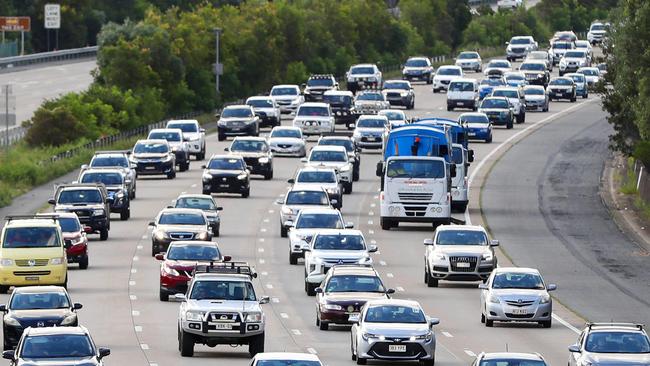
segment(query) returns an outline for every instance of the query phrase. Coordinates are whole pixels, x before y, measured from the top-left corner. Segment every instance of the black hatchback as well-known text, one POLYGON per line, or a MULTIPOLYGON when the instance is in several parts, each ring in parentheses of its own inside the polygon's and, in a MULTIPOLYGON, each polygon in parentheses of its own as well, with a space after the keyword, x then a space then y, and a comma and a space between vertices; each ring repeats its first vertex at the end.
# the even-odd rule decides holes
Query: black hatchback
POLYGON ((249 196, 250 192, 250 172, 242 156, 232 155, 213 155, 207 164, 203 166, 204 171, 202 177, 202 193, 208 195, 212 193, 231 193, 240 194, 245 198, 249 196))

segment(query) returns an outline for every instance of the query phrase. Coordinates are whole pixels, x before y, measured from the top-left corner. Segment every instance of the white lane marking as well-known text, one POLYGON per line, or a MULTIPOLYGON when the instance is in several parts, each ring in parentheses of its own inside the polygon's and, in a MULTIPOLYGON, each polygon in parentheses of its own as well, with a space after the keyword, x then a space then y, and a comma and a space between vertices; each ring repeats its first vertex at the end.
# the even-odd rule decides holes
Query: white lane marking
POLYGON ((148 237, 148 235, 144 235, 143 234, 142 239, 147 239, 148 237))
POLYGON ((273 209, 269 209, 268 212, 268 213, 273 214, 275 211, 273 209))
POLYGON ((192 183, 191 188, 193 188, 197 187, 197 184, 193 184, 192 183))
POLYGON ((403 287, 399 286, 398 287, 397 285, 396 290, 400 292, 404 292, 405 291, 403 287))
POLYGON ((453 338, 453 335, 451 333, 444 331, 440 333, 444 334, 443 335, 449 338, 453 338))
POLYGON ((368 225, 372 225, 375 223, 371 220, 368 220, 368 225))
POLYGON ((136 285, 136 281, 129 281, 129 286, 135 286, 136 285))
POLYGON ((261 232, 265 232, 268 230, 265 228, 261 228, 260 230, 261 232))
POLYGON ((269 221, 269 219, 267 218, 263 220, 264 223, 268 223, 269 221))
POLYGON ((265 262, 265 260, 261 258, 260 257, 259 262, 260 264, 264 264, 265 262))
POLYGON ((261 242, 264 242, 265 240, 265 238, 259 238, 260 243, 261 242))
POLYGON ((258 252, 262 253, 266 250, 264 248, 258 248, 258 252))
POLYGON ((260 273, 262 274, 260 275, 267 276, 268 274, 268 272, 264 271, 260 273))
POLYGON ((131 269, 131 273, 137 273, 137 269, 133 268, 131 269))
POLYGON ((382 266, 386 266, 388 264, 383 260, 378 263, 382 266))
POLYGON ((150 363, 149 366, 158 366, 158 364, 156 363, 150 363))
POLYGON ((376 240, 373 239, 369 242, 372 244, 376 244, 376 240))
POLYGON ((309 347, 308 349, 307 347, 307 351, 312 354, 317 354, 317 351, 313 348, 309 347))
POLYGON ((374 234, 374 230, 368 230, 369 235, 373 235, 374 234))
POLYGON ((375 203, 371 203, 370 206, 372 208, 376 207, 376 204, 375 203))
POLYGON ((271 284, 266 284, 266 287, 269 289, 273 289, 273 285, 271 284))
POLYGON ((288 319, 289 317, 289 315, 285 313, 280 313, 280 316, 285 319, 288 319))
POLYGON ((143 329, 142 326, 134 326, 135 333, 136 332, 142 332, 143 329))
POLYGON ((291 331, 294 335, 298 336, 303 334, 299 331, 301 330, 296 329, 292 329, 291 331))
POLYGON ((559 316, 554 313, 552 313, 552 318, 559 322, 559 323, 563 325, 572 331, 577 334, 580 334, 580 330, 575 327, 559 316))
POLYGON ((149 346, 148 345, 143 343, 144 344, 140 344, 142 350, 149 350, 149 346))
POLYGON ((272 300, 271 301, 274 303, 278 303, 280 302, 279 298, 275 297, 274 297, 270 299, 272 300))
POLYGON ((386 275, 388 278, 392 278, 395 276, 391 273, 387 273, 386 275))
POLYGON ((378 249, 377 252, 374 253, 377 255, 381 255, 381 253, 378 249))
POLYGON ((132 310, 132 316, 139 316, 140 314, 141 313, 137 310, 132 310))
POLYGON ((130 295, 130 300, 133 301, 137 300, 137 296, 135 295, 130 295))
POLYGON ((141 245, 137 245, 137 249, 139 250, 143 249, 143 246, 141 245))
POLYGON ((464 351, 468 356, 472 357, 476 357, 476 354, 470 350, 466 349, 464 351))
POLYGON ((373 196, 373 199, 378 199, 379 197, 380 196, 377 195, 373 196))
POLYGON ((185 194, 188 192, 184 191, 180 193, 182 194, 180 195, 185 194))
POLYGON ((138 261, 139 259, 139 257, 138 256, 134 256, 133 259, 133 261, 138 261))
POLYGON ((368 214, 370 216, 374 216, 374 212, 373 211, 369 211, 368 214))

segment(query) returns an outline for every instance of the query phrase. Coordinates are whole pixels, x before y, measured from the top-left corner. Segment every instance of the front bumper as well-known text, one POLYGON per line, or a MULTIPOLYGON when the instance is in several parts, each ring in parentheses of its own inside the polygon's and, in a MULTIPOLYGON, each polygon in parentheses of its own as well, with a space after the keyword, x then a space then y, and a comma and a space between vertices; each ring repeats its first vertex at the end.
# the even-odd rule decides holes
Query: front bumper
POLYGON ((14 265, 2 267, 0 270, 0 285, 9 286, 23 286, 46 285, 62 285, 66 282, 67 272, 67 263, 59 265, 51 265, 31 267, 23 267, 14 265))
POLYGON ((576 95, 581 97, 584 96, 588 95, 588 89, 589 88, 585 87, 581 89, 576 89, 576 95))
POLYGON ((354 314, 359 314, 361 308, 365 303, 365 301, 354 301, 354 305, 350 304, 349 305, 341 304, 342 310, 331 310, 324 308, 321 304, 317 305, 319 316, 320 321, 329 323, 340 324, 353 324, 349 321, 349 317, 354 314))
POLYGON ((82 244, 77 244, 67 249, 66 252, 68 263, 79 263, 81 259, 88 257, 88 248, 86 243, 80 243, 82 244))
POLYGON ((494 264, 491 262, 481 262, 477 259, 472 261, 462 262, 467 263, 468 267, 460 267, 458 262, 450 262, 449 258, 442 262, 437 262, 429 265, 429 275, 438 280, 455 281, 477 281, 487 279, 490 275, 494 268, 494 264))
POLYGON ((491 133, 489 128, 469 128, 468 131, 468 139, 473 140, 484 140, 488 139, 491 133))
POLYGON ((260 125, 267 126, 274 126, 279 122, 280 118, 280 116, 274 115, 270 115, 265 112, 257 111, 259 112, 255 112, 256 116, 258 116, 259 117, 260 125))
POLYGON ((575 95, 573 91, 559 91, 549 90, 548 95, 549 93, 549 98, 558 99, 572 99, 576 96, 575 95))
POLYGON ((175 170, 174 163, 172 160, 162 162, 161 161, 155 162, 137 162, 136 171, 138 175, 164 175, 169 174, 175 170))
POLYGON ((390 337, 391 340, 381 340, 378 338, 369 338, 368 340, 360 339, 357 345, 357 357, 364 359, 399 360, 428 360, 435 358, 435 337, 428 341, 422 340, 410 341, 408 338, 400 339, 396 342, 392 340, 397 338, 390 337), (392 346, 406 346, 406 351, 399 352, 391 351, 392 346))
POLYGON ((165 274, 160 274, 160 289, 164 292, 171 295, 178 293, 182 293, 183 294, 187 292, 188 284, 192 277, 182 276, 173 276, 165 274))
POLYGON ((195 340, 199 343, 230 344, 248 344, 248 338, 258 335, 263 334, 265 326, 264 322, 247 323, 243 322, 226 322, 208 321, 204 319, 203 321, 192 321, 182 320, 180 325, 184 332, 194 335, 195 340), (232 329, 217 329, 217 327, 222 326, 225 322, 232 329))
POLYGON ((194 155, 198 154, 202 152, 202 146, 200 138, 195 140, 189 140, 185 141, 188 143, 189 149, 189 153, 193 155, 194 155))
POLYGON ((255 123, 249 123, 247 124, 234 126, 222 125, 218 125, 218 134, 224 136, 243 136, 254 135, 256 131, 255 123))
POLYGON ((382 202, 380 206, 381 217, 392 221, 401 222, 439 223, 446 224, 450 222, 451 214, 451 207, 449 203, 443 204, 434 203, 426 204, 419 204, 415 203, 411 204, 393 203, 386 203, 382 202))
POLYGON ((477 107, 478 103, 477 101, 473 100, 464 100, 452 99, 448 99, 447 101, 447 105, 448 107, 459 108, 468 108, 472 109, 477 107))
POLYGON ((272 145, 270 147, 271 152, 276 156, 296 156, 300 157, 306 155, 306 149, 304 145, 284 145, 280 146, 272 145))
POLYGON ((433 89, 441 89, 448 90, 448 89, 450 82, 449 80, 440 80, 434 79, 433 84, 433 89))
POLYGON ((265 175, 270 173, 273 169, 272 160, 270 160, 266 163, 259 162, 258 158, 244 158, 246 163, 251 169, 251 174, 261 175, 265 175))
POLYGON ((332 132, 334 126, 328 123, 312 122, 310 124, 302 123, 295 126, 298 127, 302 130, 303 135, 319 135, 324 133, 328 133, 332 132))
POLYGON ((421 81, 426 81, 430 80, 431 76, 431 72, 421 73, 409 72, 411 73, 403 73, 403 79, 405 80, 412 81, 416 80, 421 81))
POLYGON ((386 96, 386 100, 392 105, 405 106, 409 106, 410 104, 410 98, 407 94, 407 96, 402 96, 399 94, 395 95, 391 95, 389 92, 386 96))
POLYGON ((544 110, 546 106, 546 102, 544 101, 535 101, 527 100, 526 103, 526 110, 529 111, 542 111, 544 110))
POLYGON ((250 185, 248 179, 241 180, 234 176, 230 177, 214 177, 209 180, 203 180, 202 184, 203 191, 213 193, 243 193, 249 190, 250 185))
POLYGON ((462 70, 468 70, 479 71, 481 68, 481 64, 478 62, 474 62, 470 63, 459 63, 455 65, 461 67, 462 70))
POLYGON ((497 321, 526 322, 548 321, 551 320, 552 314, 552 303, 550 302, 546 304, 540 304, 536 303, 527 307, 515 307, 504 304, 502 299, 501 303, 495 304, 490 302, 486 302, 486 318, 490 320, 497 321), (514 314, 514 312, 521 311, 521 309, 527 309, 526 314, 514 314))
POLYGON ((114 201, 114 203, 110 205, 110 209, 111 213, 119 213, 130 206, 130 203, 127 197, 127 195, 126 195, 121 198, 114 201))
POLYGON ((522 59, 526 57, 527 53, 526 51, 520 52, 507 51, 506 54, 507 58, 510 59, 516 60, 517 59, 522 59))
POLYGON ((105 214, 100 216, 78 216, 81 224, 85 227, 89 228, 91 232, 95 232, 109 228, 109 219, 105 214))
POLYGON ((381 136, 362 136, 358 137, 354 137, 355 144, 359 147, 364 148, 373 149, 377 149, 382 148, 383 144, 381 136))

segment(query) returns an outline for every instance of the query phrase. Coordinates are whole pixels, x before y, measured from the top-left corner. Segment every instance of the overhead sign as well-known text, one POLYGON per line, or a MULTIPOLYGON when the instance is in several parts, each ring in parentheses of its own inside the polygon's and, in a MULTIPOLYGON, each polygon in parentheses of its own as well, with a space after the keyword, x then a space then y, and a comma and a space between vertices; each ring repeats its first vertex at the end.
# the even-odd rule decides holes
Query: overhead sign
POLYGON ((60 4, 45 4, 44 17, 44 27, 47 29, 60 29, 61 17, 60 4))
POLYGON ((0 31, 10 31, 25 32, 29 32, 31 28, 31 22, 30 17, 0 17, 0 31))

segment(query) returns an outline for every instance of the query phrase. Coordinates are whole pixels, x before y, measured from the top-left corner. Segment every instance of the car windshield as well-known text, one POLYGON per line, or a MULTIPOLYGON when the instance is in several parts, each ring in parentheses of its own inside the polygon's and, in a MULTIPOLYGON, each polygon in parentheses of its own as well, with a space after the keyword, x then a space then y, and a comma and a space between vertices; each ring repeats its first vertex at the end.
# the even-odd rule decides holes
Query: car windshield
POLYGON ((390 121, 400 121, 405 120, 405 116, 401 112, 393 111, 386 111, 388 112, 383 112, 379 114, 382 115, 386 117, 390 121))
POLYGON ((362 236, 358 235, 336 234, 331 235, 318 235, 314 240, 313 249, 324 250, 365 250, 365 244, 362 236))
POLYGON ((506 85, 503 79, 499 78, 489 78, 481 81, 481 85, 498 86, 506 85))
POLYGON ((602 71, 607 71, 607 64, 603 63, 601 63, 597 65, 597 68, 602 71))
POLYGON ((207 166, 208 169, 221 170, 244 170, 244 164, 241 159, 227 158, 220 158, 218 159, 212 159, 207 166))
POLYGON ((149 134, 148 138, 151 139, 158 139, 165 140, 173 142, 178 142, 182 140, 182 137, 180 133, 174 132, 156 132, 154 131, 149 134))
POLYGON ((572 75, 567 75, 575 82, 580 83, 584 83, 585 81, 585 76, 582 74, 570 74, 572 75))
POLYGON ((190 244, 184 245, 172 244, 168 250, 166 258, 170 260, 197 261, 204 261, 221 260, 221 255, 219 249, 213 245, 202 245, 190 244))
POLYGON ((274 359, 272 360, 258 360, 255 365, 258 366, 321 366, 321 363, 319 361, 297 360, 278 360, 274 359))
POLYGON ((357 127, 366 128, 384 128, 386 124, 386 121, 382 119, 365 118, 363 119, 359 119, 357 122, 357 127))
POLYGON ((299 129, 295 129, 284 128, 280 129, 272 129, 270 137, 273 138, 296 138, 301 139, 302 137, 301 130, 299 129))
POLYGON ((582 69, 578 71, 578 72, 584 75, 595 76, 599 76, 599 71, 596 69, 582 69))
POLYGON ((48 309, 57 309, 70 308, 71 306, 65 293, 61 292, 17 292, 11 297, 10 310, 25 310, 48 309))
POLYGON ((194 213, 163 213, 160 218, 158 223, 162 225, 205 225, 205 220, 202 214, 194 213))
POLYGON ((328 197, 326 193, 322 191, 292 191, 288 193, 287 198, 285 203, 289 205, 329 205, 328 197))
POLYGON ((379 93, 364 93, 357 96, 357 100, 376 101, 383 101, 384 99, 383 95, 379 93))
POLYGON ((299 173, 296 181, 300 183, 336 183, 336 176, 335 172, 331 171, 304 171, 299 173))
POLYGON ((346 162, 348 158, 346 153, 341 151, 314 150, 313 150, 310 155, 309 161, 314 162, 346 162))
POLYGON ((224 118, 243 118, 252 117, 253 115, 250 108, 225 108, 222 113, 221 117, 224 118))
POLYGON ((350 105, 352 102, 352 97, 348 95, 324 95, 323 97, 323 101, 330 104, 337 105, 350 105))
POLYGON ((123 176, 119 173, 89 172, 84 174, 81 179, 81 183, 102 183, 107 186, 122 185, 123 181, 123 176))
POLYGON ((523 45, 529 44, 532 43, 530 39, 528 38, 513 38, 512 40, 511 38, 510 44, 523 45))
POLYGON ((426 60, 421 58, 416 58, 418 59, 408 59, 406 63, 405 64, 406 67, 426 67, 429 65, 428 64, 426 60))
POLYGON ((409 90, 409 84, 406 82, 396 81, 398 82, 385 82, 383 88, 386 89, 398 89, 409 90))
POLYGON ((549 84, 552 85, 570 85, 572 84, 572 80, 567 78, 559 78, 551 80, 549 84))
POLYGON ((183 197, 185 198, 180 198, 176 200, 175 208, 188 208, 206 210, 215 210, 216 208, 214 202, 211 198, 207 198, 183 197))
POLYGON ((180 129, 182 132, 187 133, 194 133, 198 132, 198 127, 196 123, 187 123, 172 122, 168 123, 167 128, 174 129, 180 129))
POLYGON ((525 80, 525 76, 517 74, 511 74, 506 76, 505 77, 505 78, 507 82, 518 81, 523 81, 525 80))
POLYGON ((95 356, 94 348, 88 336, 81 334, 51 334, 49 335, 37 335, 27 336, 23 339, 23 343, 20 354, 20 358, 25 359, 41 359, 64 358, 87 358, 95 356))
POLYGON ((439 67, 437 74, 440 75, 457 75, 457 76, 461 75, 461 70, 458 68, 447 68, 441 67, 440 69, 439 67))
POLYGON ((497 97, 515 98, 519 98, 518 93, 516 90, 494 90, 492 94, 492 96, 497 97))
POLYGON ((346 151, 350 152, 354 150, 354 147, 352 141, 348 138, 330 138, 328 139, 323 139, 319 140, 318 145, 327 146, 340 146, 345 147, 346 151))
POLYGON ((519 359, 504 359, 498 358, 500 359, 496 359, 482 360, 477 366, 546 366, 545 362, 541 360, 519 359))
POLYGON ((542 71, 544 71, 546 70, 546 66, 544 64, 536 63, 524 63, 520 65, 520 70, 542 71))
POLYGON ((373 306, 368 309, 365 316, 365 322, 374 323, 426 323, 426 318, 420 307, 415 307, 395 305, 379 305, 377 306, 373 306))
POLYGON ((497 289, 521 289, 544 290, 545 287, 541 277, 537 274, 533 273, 515 272, 511 273, 497 273, 493 279, 492 288, 497 289))
POLYGON ((507 100, 501 99, 484 99, 481 104, 481 108, 486 109, 505 109, 509 108, 509 104, 507 100))
POLYGON ((602 24, 594 24, 590 27, 590 31, 602 31, 606 30, 606 26, 602 24))
POLYGON ((308 106, 301 106, 298 110, 297 116, 314 116, 325 117, 329 116, 329 113, 328 108, 324 107, 308 106))
POLYGON ((58 221, 60 227, 62 232, 67 233, 73 232, 77 232, 81 231, 81 227, 78 219, 77 218, 67 217, 59 217, 57 221, 58 221))
POLYGON ((375 72, 373 67, 360 66, 358 67, 352 67, 350 71, 350 74, 354 75, 363 74, 374 74, 374 72, 375 72))
POLYGON ((273 102, 271 99, 256 99, 252 100, 247 100, 246 104, 255 108, 272 108, 274 107, 273 102))
POLYGON ((340 216, 337 214, 314 214, 308 213, 306 214, 301 214, 298 218, 295 227, 298 229, 320 228, 339 229, 343 229, 340 216))
POLYGON ((325 292, 329 293, 336 292, 374 292, 385 293, 385 289, 378 277, 372 276, 346 275, 339 275, 337 276, 332 276, 329 280, 325 289, 325 292))
POLYGON ((568 51, 565 53, 565 57, 568 58, 583 58, 585 57, 585 53, 582 51, 568 51))
POLYGON ((545 94, 545 90, 541 88, 528 88, 524 89, 524 94, 527 95, 543 95, 545 94))
POLYGON ((548 54, 545 52, 541 51, 541 52, 536 51, 534 52, 530 52, 527 57, 527 58, 534 59, 541 59, 545 60, 548 59, 548 54))
POLYGON ((590 45, 588 41, 576 41, 575 43, 577 48, 589 48, 590 45))
POLYGON ((464 53, 460 53, 457 58, 460 59, 475 59, 479 58, 479 57, 478 53, 472 52, 462 52, 464 53))
POLYGON ((493 61, 489 62, 487 67, 490 68, 509 68, 511 67, 509 63, 505 61, 493 61))
POLYGON ((455 164, 462 164, 463 162, 463 149, 459 147, 453 147, 452 152, 452 162, 455 164))
POLYGON ((56 228, 52 227, 12 227, 6 229, 2 247, 5 248, 32 248, 55 247, 61 246, 56 228))
POLYGON ((465 115, 460 117, 460 122, 463 123, 480 123, 489 124, 489 118, 485 115, 480 114, 482 115, 465 115))
POLYGON ((138 143, 134 148, 134 153, 139 154, 162 154, 170 152, 167 144, 157 143, 138 143))
POLYGON ((557 49, 571 49, 571 43, 567 42, 554 42, 552 48, 557 49))
POLYGON ((650 344, 648 338, 643 334, 639 332, 607 331, 599 331, 595 332, 591 332, 588 336, 585 345, 585 350, 589 352, 600 353, 628 353, 632 354, 641 353, 650 353, 650 344))
POLYGON ((334 85, 334 81, 330 78, 310 78, 307 82, 307 86, 313 87, 314 86, 325 86, 329 87, 334 85))
POLYGON ((189 297, 192 300, 235 300, 256 301, 255 292, 253 286, 250 282, 238 281, 226 281, 212 280, 210 281, 196 281, 192 287, 191 293, 189 297))
POLYGON ((437 160, 422 160, 418 159, 406 160, 398 159, 400 160, 393 160, 389 161, 387 169, 387 178, 445 178, 445 167, 443 161, 437 160))
POLYGON ((129 167, 129 163, 127 158, 123 156, 119 157, 113 157, 105 156, 107 157, 96 156, 91 162, 90 166, 93 167, 129 167))
POLYGON ((443 230, 438 233, 436 240, 436 245, 487 245, 488 241, 487 237, 485 233, 481 231, 471 230, 443 230))
POLYGON ((273 96, 296 96, 300 94, 298 88, 294 87, 279 87, 277 88, 272 88, 271 93, 269 93, 273 96))
POLYGON ((102 196, 98 189, 93 189, 83 190, 80 189, 76 190, 64 190, 60 193, 57 204, 98 204, 103 203, 102 196))
POLYGON ((474 91, 474 84, 471 82, 452 82, 449 87, 450 92, 451 91, 460 92, 470 92, 474 91))
POLYGON ((268 147, 267 142, 263 140, 251 140, 237 139, 231 144, 230 151, 236 152, 234 151, 250 152, 268 152, 268 147))

